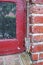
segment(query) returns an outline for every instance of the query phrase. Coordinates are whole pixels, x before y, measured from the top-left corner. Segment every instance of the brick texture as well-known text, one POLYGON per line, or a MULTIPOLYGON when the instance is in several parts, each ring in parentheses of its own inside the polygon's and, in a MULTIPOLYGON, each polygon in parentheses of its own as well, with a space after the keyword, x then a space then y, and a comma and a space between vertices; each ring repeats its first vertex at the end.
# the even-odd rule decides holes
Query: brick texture
POLYGON ((30 42, 32 47, 31 51, 32 49, 31 53, 31 57, 33 62, 33 65, 43 65, 43 0, 30 0, 29 3, 30 1, 30 5, 28 10, 30 14, 28 15, 29 17, 28 16, 29 22, 28 20, 29 24, 29 30, 28 28, 29 31, 28 36, 30 36, 30 42))
POLYGON ((37 45, 33 46, 32 51, 33 52, 42 52, 43 50, 43 44, 41 45, 37 45))
POLYGON ((43 59, 43 53, 40 53, 39 58, 39 59, 43 59))
POLYGON ((35 3, 42 4, 43 4, 43 0, 30 0, 30 3, 34 3, 37 4, 35 3))
POLYGON ((32 26, 32 33, 43 33, 43 26, 32 26))
POLYGON ((33 42, 43 42, 43 35, 35 35, 37 36, 30 35, 30 41, 33 42))
POLYGON ((36 25, 30 26, 30 33, 43 33, 43 26, 42 26, 40 24, 36 25))
POLYGON ((32 36, 33 43, 34 42, 43 42, 43 35, 35 35, 37 36, 32 36))
POLYGON ((43 60, 42 62, 38 62, 37 64, 37 62, 32 64, 35 65, 43 65, 43 60))
POLYGON ((37 59, 38 61, 38 54, 32 54, 32 60, 36 61, 37 59))
POLYGON ((41 53, 32 53, 32 60, 35 61, 42 60, 43 58, 43 52, 41 53))
POLYGON ((29 20, 30 24, 43 24, 43 16, 33 16, 29 17, 30 22, 29 20))
POLYGON ((43 14, 43 6, 39 5, 39 6, 34 5, 30 7, 30 13, 41 14, 43 14))

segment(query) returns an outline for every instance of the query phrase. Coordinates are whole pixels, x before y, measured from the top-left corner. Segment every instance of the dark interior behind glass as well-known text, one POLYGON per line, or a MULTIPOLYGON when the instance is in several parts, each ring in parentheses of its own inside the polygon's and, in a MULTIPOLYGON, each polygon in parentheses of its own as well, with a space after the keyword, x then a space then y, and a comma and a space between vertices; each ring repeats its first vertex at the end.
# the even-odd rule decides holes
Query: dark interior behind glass
POLYGON ((16 37, 16 4, 11 2, 0 2, 0 39, 11 39, 16 37))

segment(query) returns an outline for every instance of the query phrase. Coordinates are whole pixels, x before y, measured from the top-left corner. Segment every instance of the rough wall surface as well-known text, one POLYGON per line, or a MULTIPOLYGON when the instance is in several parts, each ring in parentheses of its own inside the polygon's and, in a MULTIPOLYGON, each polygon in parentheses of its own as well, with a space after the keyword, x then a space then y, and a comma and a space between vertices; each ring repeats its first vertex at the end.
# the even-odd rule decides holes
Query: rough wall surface
POLYGON ((12 55, 0 56, 0 65, 30 65, 30 58, 28 54, 24 52, 23 53, 17 54, 12 55))
POLYGON ((32 57, 33 65, 37 65, 35 64, 39 65, 43 65, 43 0, 32 0, 28 1, 31 3, 29 4, 28 8, 29 6, 28 13, 29 11, 28 15, 28 19, 27 19, 29 23, 28 26, 28 30, 29 30, 27 35, 30 39, 30 42, 32 47, 31 51, 32 57))

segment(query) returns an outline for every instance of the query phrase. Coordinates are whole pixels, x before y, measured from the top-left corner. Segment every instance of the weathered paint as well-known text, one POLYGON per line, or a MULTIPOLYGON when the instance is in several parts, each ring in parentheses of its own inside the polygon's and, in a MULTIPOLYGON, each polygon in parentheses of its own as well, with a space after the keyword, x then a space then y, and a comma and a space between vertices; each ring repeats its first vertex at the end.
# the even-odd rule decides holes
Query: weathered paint
POLYGON ((0 55, 7 54, 11 54, 21 52, 25 50, 25 43, 26 31, 26 1, 24 0, 0 0, 0 2, 12 2, 16 3, 16 38, 12 39, 4 39, 0 40, 0 55))

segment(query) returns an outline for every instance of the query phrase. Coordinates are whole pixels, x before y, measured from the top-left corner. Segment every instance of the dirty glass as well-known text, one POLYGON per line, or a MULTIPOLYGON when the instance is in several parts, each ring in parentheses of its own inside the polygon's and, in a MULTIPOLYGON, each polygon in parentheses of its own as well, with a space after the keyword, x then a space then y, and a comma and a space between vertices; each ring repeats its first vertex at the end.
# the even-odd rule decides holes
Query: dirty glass
POLYGON ((11 2, 0 2, 0 39, 11 39, 16 37, 16 4, 11 2))

